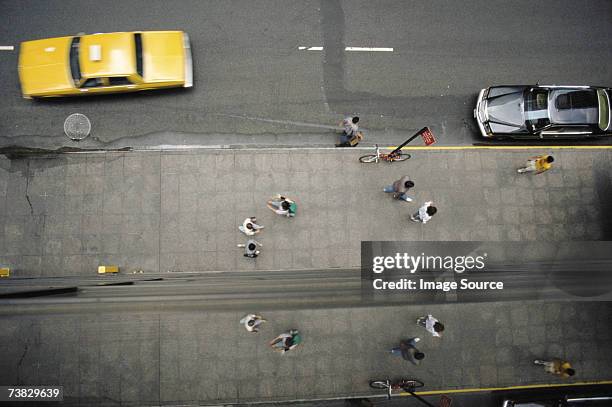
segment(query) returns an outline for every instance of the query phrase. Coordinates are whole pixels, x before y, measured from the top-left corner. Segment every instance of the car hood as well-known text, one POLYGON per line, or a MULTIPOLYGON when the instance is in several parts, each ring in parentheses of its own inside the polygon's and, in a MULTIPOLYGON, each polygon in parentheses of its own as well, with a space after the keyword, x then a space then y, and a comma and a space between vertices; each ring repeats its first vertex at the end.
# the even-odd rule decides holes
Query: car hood
POLYGON ((69 58, 69 50, 71 37, 61 37, 48 39, 23 42, 20 46, 19 62, 18 69, 23 93, 27 95, 42 92, 71 88, 74 86, 71 78, 68 64, 69 58))
POLYGON ((143 44, 144 78, 146 82, 179 81, 185 81, 185 51, 183 45, 183 34, 180 30, 170 32, 142 32, 143 44))
POLYGON ((522 90, 521 92, 513 92, 493 97, 487 98, 487 115, 490 125, 498 124, 507 127, 521 128, 525 126, 524 109, 524 98, 522 90))

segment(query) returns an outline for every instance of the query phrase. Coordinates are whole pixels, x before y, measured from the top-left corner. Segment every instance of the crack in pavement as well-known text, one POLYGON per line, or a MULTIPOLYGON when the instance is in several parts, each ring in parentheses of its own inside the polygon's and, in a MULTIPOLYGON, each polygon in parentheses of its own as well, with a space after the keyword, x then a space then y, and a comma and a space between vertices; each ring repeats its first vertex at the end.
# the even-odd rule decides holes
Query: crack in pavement
POLYGON ((29 348, 29 344, 27 343, 26 342, 24 351, 18 363, 17 368, 17 380, 20 384, 21 381, 20 374, 20 368, 27 353, 29 348))
POLYGON ((33 216, 34 214, 33 207, 28 193, 29 185, 29 176, 30 160, 27 161, 26 173, 25 175, 26 179, 26 183, 25 196, 30 208, 31 215, 33 216))

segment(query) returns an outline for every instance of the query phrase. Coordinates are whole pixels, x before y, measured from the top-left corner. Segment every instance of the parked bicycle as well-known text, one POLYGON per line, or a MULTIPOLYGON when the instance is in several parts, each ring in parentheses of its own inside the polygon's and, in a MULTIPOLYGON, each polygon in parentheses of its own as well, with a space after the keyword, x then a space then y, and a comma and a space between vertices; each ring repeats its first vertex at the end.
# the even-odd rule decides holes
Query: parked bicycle
POLYGON ((402 378, 394 381, 389 380, 391 379, 379 380, 373 380, 369 382, 370 387, 377 389, 387 389, 388 393, 388 399, 391 399, 393 391, 401 390, 413 392, 417 388, 423 387, 424 383, 418 380, 414 379, 406 379, 402 378))
POLYGON ((387 154, 381 153, 377 143, 375 146, 375 154, 370 154, 359 158, 359 161, 363 163, 371 163, 373 162, 378 163, 379 160, 390 162, 399 161, 404 161, 410 158, 410 154, 402 152, 402 148, 408 144, 416 138, 420 136, 428 147, 436 142, 434 135, 428 127, 424 127, 404 142, 398 146, 391 152, 387 154))
POLYGON ((378 163, 379 160, 390 162, 399 161, 404 161, 410 158, 411 156, 410 154, 402 152, 401 150, 398 151, 397 149, 387 154, 381 153, 378 145, 376 143, 375 148, 375 154, 371 154, 359 157, 359 161, 363 163, 378 163))

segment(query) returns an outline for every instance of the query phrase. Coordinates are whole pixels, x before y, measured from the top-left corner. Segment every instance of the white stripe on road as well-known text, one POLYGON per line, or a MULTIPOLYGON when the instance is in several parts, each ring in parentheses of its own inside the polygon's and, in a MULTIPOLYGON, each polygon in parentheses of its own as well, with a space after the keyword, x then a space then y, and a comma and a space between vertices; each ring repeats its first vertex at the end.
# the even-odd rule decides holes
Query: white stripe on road
POLYGON ((373 52, 393 52, 394 50, 393 48, 389 48, 381 47, 378 48, 374 47, 375 48, 369 47, 346 47, 345 50, 348 51, 352 51, 373 52))
MULTIPOLYGON (((344 49, 345 51, 362 52, 393 52, 395 48, 385 47, 345 47, 344 49)), ((298 50, 313 51, 320 51, 324 50, 324 47, 316 46, 306 47, 308 46, 298 46, 298 50)))
POLYGON ((5 51, 10 51, 14 50, 14 46, 0 46, 0 50, 5 51))

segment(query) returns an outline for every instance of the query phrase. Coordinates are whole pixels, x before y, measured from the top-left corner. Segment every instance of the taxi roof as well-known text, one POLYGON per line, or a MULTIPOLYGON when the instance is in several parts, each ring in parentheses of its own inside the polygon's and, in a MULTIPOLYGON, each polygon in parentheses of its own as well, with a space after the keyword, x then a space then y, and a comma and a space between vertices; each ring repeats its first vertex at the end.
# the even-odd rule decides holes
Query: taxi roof
POLYGON ((81 36, 80 43, 79 61, 81 74, 82 78, 89 78, 113 76, 127 76, 136 73, 134 33, 120 32, 118 33, 90 34, 81 36))

